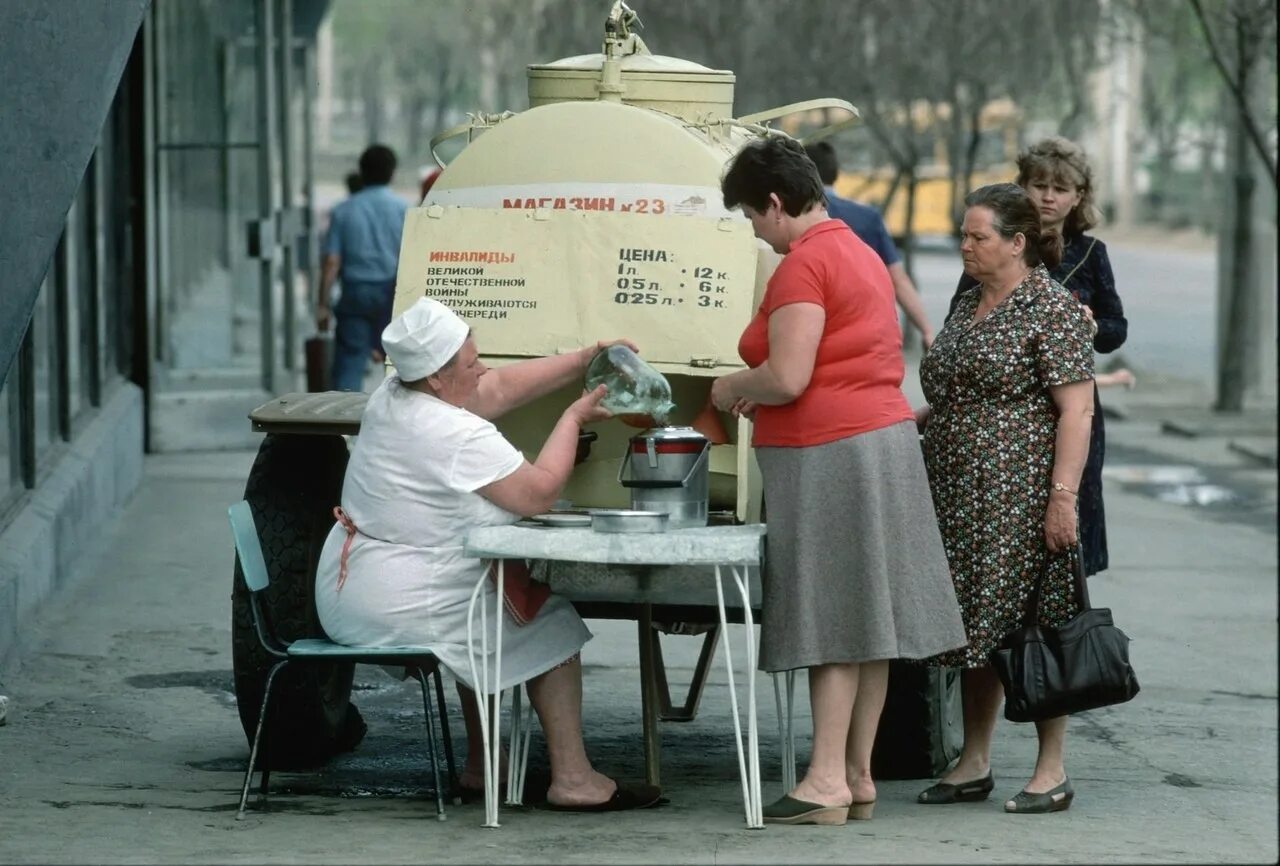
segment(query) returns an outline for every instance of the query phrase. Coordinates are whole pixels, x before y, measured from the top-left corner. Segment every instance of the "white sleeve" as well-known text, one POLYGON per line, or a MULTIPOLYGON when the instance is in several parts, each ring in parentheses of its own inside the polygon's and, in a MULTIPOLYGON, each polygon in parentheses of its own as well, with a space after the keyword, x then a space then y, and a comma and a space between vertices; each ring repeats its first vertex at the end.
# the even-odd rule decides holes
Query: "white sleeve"
POLYGON ((518 469, 524 462, 523 454, 506 440, 491 423, 483 422, 468 437, 456 453, 449 476, 449 487, 466 492, 471 492, 505 477, 518 469))

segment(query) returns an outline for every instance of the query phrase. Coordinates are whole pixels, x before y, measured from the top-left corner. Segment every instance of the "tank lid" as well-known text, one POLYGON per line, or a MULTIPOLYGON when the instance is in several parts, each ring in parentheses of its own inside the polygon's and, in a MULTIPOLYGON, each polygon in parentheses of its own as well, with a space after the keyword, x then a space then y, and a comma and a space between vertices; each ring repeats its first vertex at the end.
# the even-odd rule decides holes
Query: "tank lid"
MULTIPOLYGON (((668 56, 643 53, 625 55, 619 59, 622 72, 668 74, 703 74, 721 76, 733 76, 732 71, 711 69, 695 62, 668 56)), ((528 70, 535 70, 601 71, 605 54, 595 53, 564 58, 545 64, 530 64, 528 70)))

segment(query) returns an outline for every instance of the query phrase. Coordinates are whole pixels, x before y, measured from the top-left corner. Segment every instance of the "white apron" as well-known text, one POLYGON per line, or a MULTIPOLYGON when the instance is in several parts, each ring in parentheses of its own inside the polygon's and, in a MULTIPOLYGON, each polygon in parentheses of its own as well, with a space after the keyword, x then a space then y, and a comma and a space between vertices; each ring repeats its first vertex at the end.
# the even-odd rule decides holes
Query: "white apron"
MULTIPOLYGON (((385 380, 369 399, 345 475, 341 506, 357 529, 348 551, 347 578, 338 589, 341 553, 349 533, 336 522, 324 544, 317 569, 315 600, 320 622, 331 640, 352 645, 430 647, 452 676, 474 689, 467 651, 467 613, 472 591, 489 566, 489 561, 462 557, 461 536, 473 527, 514 523, 518 518, 473 491, 508 475, 523 464, 523 456, 487 421, 463 409, 406 388, 394 376, 385 380)), ((569 602, 553 593, 530 623, 519 627, 500 604, 503 633, 502 680, 496 687, 506 689, 553 668, 579 651, 591 634, 569 602)), ((486 580, 474 621, 478 664, 494 665, 496 590, 491 580, 486 580), (487 608, 489 658, 478 655, 480 632, 479 604, 487 608)))

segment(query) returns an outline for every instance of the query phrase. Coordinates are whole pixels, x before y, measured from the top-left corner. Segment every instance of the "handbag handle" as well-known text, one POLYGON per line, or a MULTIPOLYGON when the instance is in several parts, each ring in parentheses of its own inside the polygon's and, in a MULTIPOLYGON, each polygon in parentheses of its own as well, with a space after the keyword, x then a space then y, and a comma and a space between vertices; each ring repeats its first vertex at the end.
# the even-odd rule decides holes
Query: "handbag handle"
MULTIPOLYGON (((1073 580, 1077 604, 1080 612, 1091 609, 1083 563, 1082 547, 1078 541, 1067 553, 1074 561, 1074 569, 1073 580)), ((1045 575, 1055 557, 1051 552, 1046 556, 1032 592, 1029 594, 1024 611, 1023 626, 1033 626, 1038 623, 1038 610, 1041 591, 1045 575)))

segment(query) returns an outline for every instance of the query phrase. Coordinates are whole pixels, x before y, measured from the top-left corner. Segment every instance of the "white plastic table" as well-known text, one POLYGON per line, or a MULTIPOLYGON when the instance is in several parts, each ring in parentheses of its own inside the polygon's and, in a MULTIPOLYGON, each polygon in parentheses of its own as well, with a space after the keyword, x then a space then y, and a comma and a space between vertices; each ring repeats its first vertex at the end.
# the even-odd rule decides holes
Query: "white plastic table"
MULTIPOLYGON (((761 567, 766 526, 762 524, 689 528, 658 533, 612 534, 596 532, 588 528, 555 528, 514 525, 476 528, 465 535, 463 556, 499 560, 493 617, 502 616, 503 558, 584 562, 624 566, 705 566, 708 583, 713 576, 729 690, 747 827, 763 828, 755 685, 756 650, 748 569, 761 567), (729 568, 741 598, 745 637, 744 671, 747 682, 747 744, 744 748, 724 597, 722 569, 729 568)), ((475 584, 468 616, 468 640, 472 677, 481 695, 492 694, 501 680, 501 628, 496 630, 493 666, 475 663, 478 648, 482 659, 488 658, 488 608, 479 602, 487 575, 475 584), (470 628, 478 612, 480 623, 478 639, 470 628)), ((484 739, 485 827, 498 827, 498 770, 500 757, 498 719, 494 718, 492 740, 488 727, 489 701, 479 700, 484 739)), ((518 745, 508 757, 514 773, 527 756, 518 745)), ((508 784, 508 803, 518 803, 520 785, 508 784)), ((519 702, 513 703, 513 725, 519 725, 519 702)))

